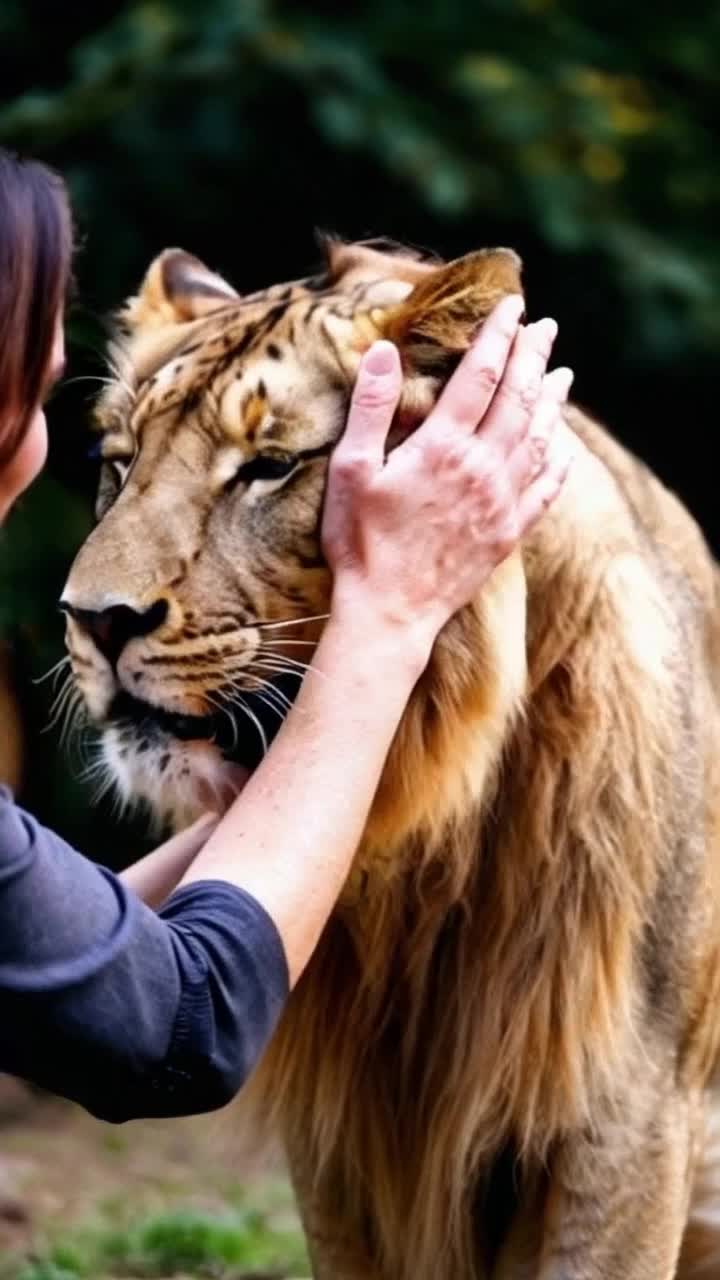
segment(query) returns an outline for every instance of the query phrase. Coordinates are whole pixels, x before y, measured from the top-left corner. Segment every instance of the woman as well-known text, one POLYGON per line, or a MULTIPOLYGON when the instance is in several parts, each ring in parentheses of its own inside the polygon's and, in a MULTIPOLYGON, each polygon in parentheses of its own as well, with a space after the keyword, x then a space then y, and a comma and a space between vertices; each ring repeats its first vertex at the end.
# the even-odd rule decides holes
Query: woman
MULTIPOLYGON (((568 434, 558 426, 571 377, 567 369, 544 375, 555 332, 552 320, 521 327, 522 300, 511 297, 498 306, 425 424, 384 462, 384 443, 399 396, 401 374, 396 348, 383 341, 371 348, 360 370, 346 431, 331 463, 324 516, 324 547, 335 576, 331 615, 298 698, 262 764, 216 829, 206 820, 118 877, 88 861, 14 805, 7 791, 0 798, 0 1068, 73 1099, 106 1120, 197 1112, 221 1106, 233 1096, 262 1052, 289 992, 309 959, 349 870, 394 732, 442 625, 474 594, 558 493, 569 463, 568 434)), ((63 368, 62 314, 71 258, 71 219, 62 182, 46 169, 0 152, 0 519, 41 469, 48 444, 42 401, 63 368)))

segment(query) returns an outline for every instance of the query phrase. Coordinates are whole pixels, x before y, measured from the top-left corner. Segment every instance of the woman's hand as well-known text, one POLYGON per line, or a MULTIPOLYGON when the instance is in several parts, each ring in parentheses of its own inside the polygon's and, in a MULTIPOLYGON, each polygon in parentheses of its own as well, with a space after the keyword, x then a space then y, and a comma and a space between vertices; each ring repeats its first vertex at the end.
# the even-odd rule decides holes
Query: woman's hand
POLYGON ((334 574, 333 617, 362 614, 365 627, 388 626, 418 637, 421 646, 429 647, 448 618, 479 592, 495 568, 503 561, 559 494, 572 458, 572 436, 559 425, 573 376, 567 368, 545 373, 557 329, 552 319, 521 327, 522 298, 509 296, 496 307, 423 425, 385 459, 385 442, 399 398, 402 378, 397 349, 388 342, 376 342, 361 364, 346 430, 331 459, 323 527, 323 547, 334 574))

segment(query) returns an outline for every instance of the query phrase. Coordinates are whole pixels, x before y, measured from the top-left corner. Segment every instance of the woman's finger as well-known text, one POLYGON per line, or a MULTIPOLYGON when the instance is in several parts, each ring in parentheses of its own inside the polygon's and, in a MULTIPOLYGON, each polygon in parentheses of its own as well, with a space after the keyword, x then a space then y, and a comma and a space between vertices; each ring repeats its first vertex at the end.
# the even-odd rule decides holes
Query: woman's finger
POLYGON ((385 444, 399 400, 402 387, 402 371, 397 348, 390 342, 383 340, 373 344, 363 356, 354 388, 346 428, 333 454, 333 464, 338 471, 343 466, 350 468, 360 460, 374 468, 382 466, 385 444))
POLYGON ((547 364, 557 332, 557 325, 553 319, 544 319, 519 330, 504 375, 492 403, 478 429, 478 434, 499 457, 507 459, 526 434, 541 394, 547 364))
POLYGON ((562 408, 567 399, 574 375, 570 369, 560 368, 544 376, 540 396, 526 433, 517 444, 507 461, 508 476, 513 490, 519 496, 534 479, 541 474, 552 446, 554 433, 559 422, 562 408))
POLYGON ((528 486, 520 497, 517 507, 517 520, 518 534, 521 539, 537 522, 545 513, 558 496, 565 483, 575 455, 570 431, 558 433, 547 456, 540 473, 528 486))
POLYGON ((487 411, 503 376, 524 308, 524 301, 520 295, 509 295, 497 305, 484 323, 479 334, 445 387, 433 411, 415 435, 435 433, 440 425, 451 432, 473 433, 487 411))

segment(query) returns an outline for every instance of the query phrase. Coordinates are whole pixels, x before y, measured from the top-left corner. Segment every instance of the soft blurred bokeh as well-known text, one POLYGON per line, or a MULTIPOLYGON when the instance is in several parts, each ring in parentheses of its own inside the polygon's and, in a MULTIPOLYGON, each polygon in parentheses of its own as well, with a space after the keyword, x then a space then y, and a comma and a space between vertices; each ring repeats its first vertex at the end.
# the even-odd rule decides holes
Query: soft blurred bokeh
MULTIPOLYGON (((70 378, 50 409, 53 439, 49 472, 16 513, 1 543, 0 626, 10 643, 23 724, 22 794, 25 801, 82 847, 116 865, 143 844, 142 830, 113 822, 109 802, 91 803, 92 789, 77 783, 78 765, 60 752, 57 730, 45 734, 53 682, 33 683, 62 654, 57 599, 67 565, 88 524, 96 463, 88 457, 87 418, 95 383, 80 380, 102 372, 103 315, 137 284, 151 256, 167 245, 181 245, 205 258, 243 290, 308 272, 317 264, 314 228, 330 229, 348 238, 383 234, 452 256, 493 242, 513 246, 523 255, 531 315, 551 313, 561 322, 557 358, 577 369, 575 394, 650 462, 689 503, 713 541, 718 541, 713 465, 720 307, 720 171, 718 161, 720 10, 714 0, 668 5, 610 0, 332 0, 152 0, 134 4, 105 0, 0 0, 0 142, 43 158, 64 172, 73 193, 79 231, 78 296, 70 315, 70 378)), ((10 755, 11 718, 4 712, 3 750, 10 755)))

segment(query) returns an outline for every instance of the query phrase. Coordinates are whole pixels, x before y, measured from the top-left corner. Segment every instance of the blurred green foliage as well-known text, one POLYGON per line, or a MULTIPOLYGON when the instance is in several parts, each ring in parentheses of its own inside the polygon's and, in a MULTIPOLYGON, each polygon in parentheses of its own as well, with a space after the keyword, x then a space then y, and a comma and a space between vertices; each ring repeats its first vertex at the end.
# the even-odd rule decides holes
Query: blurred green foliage
MULTIPOLYGON (((716 355, 720 333, 720 169, 718 165, 720 8, 715 0, 686 0, 684 5, 600 0, 366 0, 347 6, 323 0, 151 0, 120 4, 105 0, 0 0, 0 142, 40 156, 61 169, 72 187, 80 233, 79 298, 71 317, 72 375, 89 376, 101 369, 102 315, 135 285, 153 253, 179 243, 226 273, 242 291, 314 268, 313 228, 330 228, 347 237, 389 235, 451 256, 488 243, 512 244, 524 256, 530 311, 555 314, 562 328, 556 356, 575 367, 577 396, 601 415, 690 502, 714 540, 708 413, 701 404, 717 387, 716 355)), ((54 604, 67 562, 88 520, 94 468, 84 454, 89 383, 75 382, 57 395, 50 475, 9 529, 2 551, 1 619, 15 636, 24 677, 60 653, 54 604)), ((52 762, 57 747, 51 735, 35 756, 27 797, 51 817, 61 811, 60 824, 102 856, 120 856, 104 845, 107 810, 89 808, 52 762)), ((39 694, 28 702, 35 734, 48 706, 39 694)))
POLYGON ((261 1195, 256 1206, 253 1196, 238 1208, 228 1208, 223 1214, 184 1208, 133 1220, 119 1226, 104 1221, 85 1228, 65 1230, 31 1261, 9 1259, 0 1269, 3 1280, 111 1280, 115 1277, 131 1276, 139 1280, 164 1280, 169 1276, 204 1277, 210 1280, 277 1280, 289 1275, 297 1277, 309 1274, 308 1258, 302 1233, 287 1190, 283 1196, 286 1206, 283 1214, 268 1210, 261 1195))

